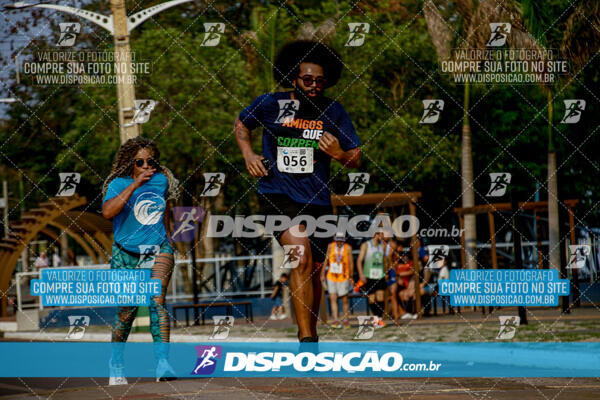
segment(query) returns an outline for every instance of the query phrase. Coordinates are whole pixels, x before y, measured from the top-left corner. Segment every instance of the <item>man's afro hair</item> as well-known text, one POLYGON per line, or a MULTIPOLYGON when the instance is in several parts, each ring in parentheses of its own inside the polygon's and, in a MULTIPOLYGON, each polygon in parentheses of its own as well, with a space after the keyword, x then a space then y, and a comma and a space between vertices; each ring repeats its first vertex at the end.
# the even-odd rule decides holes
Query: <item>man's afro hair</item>
POLYGON ((302 62, 307 62, 319 65, 323 68, 327 81, 323 87, 326 88, 334 86, 340 78, 343 67, 342 59, 338 52, 332 48, 322 43, 308 40, 299 40, 285 44, 280 50, 275 59, 273 70, 275 80, 282 86, 288 88, 293 86, 292 82, 299 76, 299 67, 302 62))

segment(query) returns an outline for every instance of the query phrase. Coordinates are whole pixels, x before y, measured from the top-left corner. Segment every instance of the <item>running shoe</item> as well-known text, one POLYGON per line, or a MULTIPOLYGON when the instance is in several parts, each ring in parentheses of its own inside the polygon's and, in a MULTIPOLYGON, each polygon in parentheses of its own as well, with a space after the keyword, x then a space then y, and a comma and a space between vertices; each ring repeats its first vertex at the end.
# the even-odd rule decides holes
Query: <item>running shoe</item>
POLYGON ((315 337, 306 337, 299 340, 301 344, 302 343, 317 343, 318 341, 318 336, 313 336, 315 337))
POLYGON ((280 314, 278 318, 280 320, 286 319, 287 317, 288 316, 284 313, 282 314, 280 314))
POLYGON ((386 325, 386 323, 382 320, 384 319, 378 318, 378 321, 376 326, 375 327, 376 329, 385 327, 386 325))
POLYGON ((335 329, 341 329, 342 327, 341 323, 337 320, 332 323, 331 327, 335 329))
POLYGON ((414 314, 406 313, 402 315, 400 319, 404 320, 413 319, 412 315, 414 314))
POLYGON ((109 385, 113 386, 114 385, 127 385, 128 383, 127 379, 124 376, 124 366, 113 366, 111 359, 109 362, 109 385))
POLYGON ((269 318, 271 320, 277 320, 277 316, 276 314, 272 314, 269 318))
POLYGON ((345 330, 346 329, 350 329, 350 324, 348 320, 344 320, 343 325, 345 330))
POLYGON ((157 366, 156 371, 156 382, 172 380, 176 379, 176 374, 175 372, 166 359, 160 359, 157 366))
POLYGON ((371 321, 372 326, 376 328, 378 324, 379 317, 375 316, 373 316, 372 323, 371 321))

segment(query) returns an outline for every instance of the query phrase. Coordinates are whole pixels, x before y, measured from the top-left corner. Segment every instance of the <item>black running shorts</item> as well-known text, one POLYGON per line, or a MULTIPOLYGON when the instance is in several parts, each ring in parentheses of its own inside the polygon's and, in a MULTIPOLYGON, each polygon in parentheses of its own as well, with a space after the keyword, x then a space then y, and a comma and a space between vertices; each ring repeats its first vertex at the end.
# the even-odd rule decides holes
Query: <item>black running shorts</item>
POLYGON ((385 278, 377 279, 371 279, 367 278, 367 281, 363 289, 367 294, 372 294, 376 292, 381 290, 382 291, 387 289, 387 283, 385 278))
MULTIPOLYGON (((297 203, 284 194, 276 194, 268 193, 266 194, 258 194, 260 213, 265 216, 272 215, 284 215, 292 219, 300 215, 309 215, 316 219, 323 215, 331 215, 333 212, 331 206, 327 206, 297 203)), ((324 262, 328 245, 332 241, 332 237, 316 237, 313 235, 309 237, 313 262, 324 262)), ((277 231, 273 234, 281 245, 281 235, 285 232, 281 231, 277 231)))

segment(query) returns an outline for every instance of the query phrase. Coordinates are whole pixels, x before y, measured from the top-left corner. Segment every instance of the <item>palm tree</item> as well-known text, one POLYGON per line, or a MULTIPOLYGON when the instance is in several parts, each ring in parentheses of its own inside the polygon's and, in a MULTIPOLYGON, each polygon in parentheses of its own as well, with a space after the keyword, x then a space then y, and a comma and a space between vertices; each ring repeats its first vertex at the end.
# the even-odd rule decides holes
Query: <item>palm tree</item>
MULTIPOLYGON (((461 169, 462 207, 470 207, 474 206, 473 170, 471 140, 471 132, 468 113, 469 103, 469 83, 465 81, 463 97, 464 104, 463 109, 462 141, 461 152, 461 169)), ((457 31, 446 22, 433 2, 429 0, 424 3, 423 10, 429 33, 432 39, 440 63, 451 58, 451 48, 454 37, 453 32, 457 31)), ((476 223, 474 215, 465 215, 464 226, 465 243, 467 259, 467 267, 471 269, 476 268, 475 250, 476 234, 476 223)), ((469 0, 468 1, 457 1, 457 7, 463 22, 462 27, 469 27, 472 15, 473 3, 469 0)), ((464 39, 465 33, 463 28, 456 27, 464 39)))
MULTIPOLYGON (((537 46, 531 37, 525 32, 518 6, 509 2, 505 4, 494 0, 483 0, 476 4, 471 0, 457 0, 453 2, 447 2, 442 7, 446 10, 451 10, 455 6, 458 18, 452 18, 454 22, 453 27, 443 18, 439 10, 431 0, 427 0, 424 4, 424 14, 430 35, 434 44, 439 61, 450 60, 453 41, 458 41, 458 48, 474 48, 485 49, 490 33, 489 23, 503 21, 510 22, 512 26, 511 34, 508 43, 510 47, 521 48, 537 46), (458 31, 458 35, 453 34, 458 31)), ((474 207, 473 169, 471 139, 471 131, 468 112, 469 108, 469 96, 470 85, 466 80, 463 89, 463 113, 461 161, 462 207, 474 207)), ((467 257, 466 263, 468 268, 473 269, 477 267, 476 254, 476 224, 475 215, 464 215, 464 221, 465 249, 467 257)))
MULTIPOLYGON (((551 15, 551 8, 531 0, 522 0, 523 15, 529 29, 540 47, 551 48, 560 46, 563 57, 571 62, 577 69, 570 71, 572 75, 576 75, 592 56, 597 53, 600 46, 600 5, 597 1, 589 0, 582 1, 575 7, 569 8, 570 12, 566 18, 564 29, 560 29, 563 33, 562 37, 550 37, 548 26, 556 19, 557 15, 551 15)), ((549 264, 550 268, 560 269, 560 247, 558 191, 556 149, 553 137, 553 105, 555 86, 551 84, 542 84, 541 87, 546 96, 548 111, 548 157, 547 176, 548 192, 549 264)))

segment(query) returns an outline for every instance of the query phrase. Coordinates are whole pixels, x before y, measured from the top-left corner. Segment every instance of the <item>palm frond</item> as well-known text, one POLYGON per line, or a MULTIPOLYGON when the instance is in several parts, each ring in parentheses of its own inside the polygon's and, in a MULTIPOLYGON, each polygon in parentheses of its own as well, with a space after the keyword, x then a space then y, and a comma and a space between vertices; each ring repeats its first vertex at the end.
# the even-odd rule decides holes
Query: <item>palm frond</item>
POLYGON ((472 0, 455 0, 456 4, 457 10, 461 16, 464 22, 464 26, 470 26, 473 15, 474 6, 472 0))
POLYGON ((516 2, 508 0, 501 2, 494 0, 482 0, 477 7, 468 30, 466 41, 468 47, 473 48, 485 48, 491 34, 490 23, 495 22, 508 22, 512 24, 511 33, 507 41, 510 47, 516 48, 520 45, 524 44, 525 37, 521 35, 512 35, 516 31, 527 32, 524 24, 522 18, 520 6, 516 2), (513 43, 517 37, 520 42, 513 43))
POLYGON ((568 60, 577 67, 577 71, 571 69, 571 73, 576 73, 579 69, 583 68, 590 58, 600 50, 600 2, 593 0, 584 0, 578 4, 568 18, 566 23, 566 27, 561 47, 561 52, 564 58, 568 60))
POLYGON ((315 26, 310 22, 306 22, 301 25, 296 36, 296 39, 301 40, 312 40, 314 37, 316 30, 315 26))
POLYGON ((319 41, 327 44, 331 42, 336 33, 336 28, 335 23, 333 19, 327 19, 322 23, 318 26, 314 34, 314 38, 319 41))

